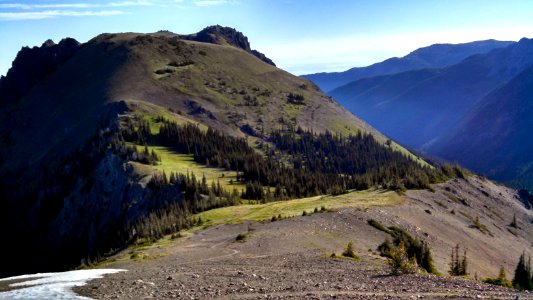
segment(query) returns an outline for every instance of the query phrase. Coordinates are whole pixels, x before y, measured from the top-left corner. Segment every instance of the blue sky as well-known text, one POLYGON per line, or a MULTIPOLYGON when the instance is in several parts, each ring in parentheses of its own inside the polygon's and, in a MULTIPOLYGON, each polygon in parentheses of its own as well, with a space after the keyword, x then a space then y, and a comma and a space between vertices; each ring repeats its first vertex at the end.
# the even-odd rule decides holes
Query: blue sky
POLYGON ((0 0, 0 74, 5 74, 22 46, 38 46, 50 38, 57 42, 63 37, 72 37, 83 43, 102 32, 153 32, 163 29, 179 33, 194 33, 209 25, 218 24, 236 28, 248 36, 252 46, 274 60, 278 66, 295 74, 302 74, 323 71, 341 71, 356 66, 363 66, 395 56, 402 56, 417 48, 435 43, 458 43, 492 38, 502 40, 517 40, 523 37, 533 37, 533 1, 510 0, 506 1, 411 0, 397 1, 375 0, 362 1, 356 0, 337 1, 299 0, 78 0, 67 1, 47 0, 24 1, 19 0, 0 0))

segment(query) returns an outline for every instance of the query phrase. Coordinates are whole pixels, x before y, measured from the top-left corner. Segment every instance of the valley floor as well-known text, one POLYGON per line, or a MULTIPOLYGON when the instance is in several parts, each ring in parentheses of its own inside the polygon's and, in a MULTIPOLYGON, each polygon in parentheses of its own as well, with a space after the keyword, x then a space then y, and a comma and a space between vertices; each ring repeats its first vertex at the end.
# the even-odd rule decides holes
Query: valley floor
MULTIPOLYGON (((443 224, 460 214, 451 214, 439 205, 430 208, 432 213, 423 213, 428 204, 416 198, 427 199, 425 191, 408 192, 406 204, 379 208, 365 209, 351 207, 325 213, 319 213, 271 222, 246 221, 240 224, 226 225, 217 225, 197 231, 166 245, 160 243, 140 251, 132 250, 124 255, 132 255, 135 259, 119 260, 104 267, 129 270, 89 282, 86 286, 74 288, 75 292, 88 297, 100 299, 166 299, 170 298, 191 299, 219 298, 224 299, 321 299, 325 298, 348 299, 449 298, 519 299, 533 299, 533 295, 515 290, 481 283, 471 279, 443 277, 419 274, 413 275, 390 276, 386 261, 375 252, 376 248, 388 235, 366 224, 369 218, 379 219, 383 224, 400 226, 418 234, 427 235, 431 243, 438 270, 442 273, 447 273, 445 257, 451 248, 443 245, 436 235, 443 224), (350 240, 354 241, 359 260, 328 257, 334 251, 339 255, 350 240), (409 227, 409 223, 423 225, 425 217, 429 219, 435 229, 428 225, 427 232, 417 232, 421 228, 409 227), (422 219, 408 220, 410 214, 416 215, 422 213, 422 219), (236 242, 238 234, 246 234, 245 242, 236 242), (397 217, 403 215, 406 219, 402 220, 397 217)), ((489 226, 496 249, 476 250, 476 243, 466 245, 471 248, 472 272, 499 269, 500 261, 487 261, 476 253, 484 253, 490 256, 492 251, 507 251, 499 246, 501 233, 489 226)), ((478 234, 476 230, 462 224, 445 225, 447 235, 456 226, 463 238, 478 234)), ((522 245, 530 237, 517 234, 516 238, 522 245)), ((435 197, 447 186, 443 185, 434 193, 427 192, 435 197)), ((502 258, 509 260, 508 265, 515 265, 514 259, 502 258)), ((479 182, 471 179, 469 185, 475 186, 479 182)), ((470 202, 464 213, 476 203, 470 202)), ((508 243, 512 252, 515 241, 508 243)), ((483 243, 483 238, 474 238, 479 243, 483 243)), ((502 226, 494 221, 494 226, 502 226)))

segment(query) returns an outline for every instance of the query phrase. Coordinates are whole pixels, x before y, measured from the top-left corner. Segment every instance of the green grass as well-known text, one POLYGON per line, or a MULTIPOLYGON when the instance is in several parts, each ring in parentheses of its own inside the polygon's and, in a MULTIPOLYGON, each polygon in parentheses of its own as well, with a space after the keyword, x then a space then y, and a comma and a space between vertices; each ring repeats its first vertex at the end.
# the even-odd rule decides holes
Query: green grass
POLYGON ((410 158, 419 164, 424 167, 435 168, 429 164, 418 156, 414 154, 405 148, 395 142, 391 142, 391 148, 393 151, 397 151, 410 158))
MULTIPOLYGON (((212 168, 195 162, 192 154, 180 154, 167 147, 161 146, 148 146, 150 153, 152 150, 161 158, 161 162, 156 165, 151 166, 133 162, 132 163, 138 173, 147 174, 151 174, 157 172, 161 173, 164 171, 168 177, 171 172, 185 174, 190 173, 194 173, 198 180, 202 180, 202 176, 205 176, 208 184, 220 182, 221 186, 230 192, 234 189, 240 190, 245 188, 244 184, 236 182, 236 171, 228 171, 221 168, 212 168), (233 184, 229 182, 233 180, 233 184)), ((138 150, 142 151, 144 147, 137 145, 138 150)))
POLYGON ((365 209, 377 206, 389 206, 403 203, 402 199, 396 192, 387 192, 375 190, 368 190, 366 191, 359 191, 337 196, 320 196, 284 201, 280 201, 263 204, 244 204, 236 206, 215 209, 203 212, 197 215, 203 219, 208 225, 229 224, 236 224, 241 223, 246 220, 253 220, 258 221, 271 220, 272 216, 276 216, 280 215, 283 217, 302 216, 302 211, 313 212, 314 208, 324 206, 328 209, 337 209, 347 207, 353 207, 361 209, 365 209))

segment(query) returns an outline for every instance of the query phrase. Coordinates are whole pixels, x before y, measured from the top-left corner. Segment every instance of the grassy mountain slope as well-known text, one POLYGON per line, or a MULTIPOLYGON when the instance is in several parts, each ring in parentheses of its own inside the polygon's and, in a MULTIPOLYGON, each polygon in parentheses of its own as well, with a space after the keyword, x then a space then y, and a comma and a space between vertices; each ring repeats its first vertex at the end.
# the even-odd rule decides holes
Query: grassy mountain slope
POLYGON ((436 44, 418 49, 401 58, 394 57, 378 63, 365 67, 353 68, 343 72, 323 73, 310 74, 301 76, 311 80, 323 90, 328 92, 354 81, 364 78, 391 74, 413 70, 428 68, 441 68, 455 64, 472 55, 486 53, 496 48, 508 46, 513 42, 490 40, 486 40, 460 44, 436 44))
MULTIPOLYGON (((150 34, 128 33, 100 35, 86 43, 70 48, 71 56, 64 60, 51 61, 51 67, 42 71, 31 87, 12 91, 10 82, 17 82, 32 74, 34 64, 25 62, 29 58, 26 54, 18 56, 8 77, 1 79, 2 91, 17 98, 2 98, 0 109, 0 135, 2 142, 0 157, 0 221, 6 243, 17 246, 2 249, 0 255, 14 258, 1 264, 2 274, 65 269, 79 264, 82 258, 92 258, 124 246, 142 235, 152 235, 165 224, 167 230, 188 226, 191 213, 239 201, 240 195, 254 182, 243 180, 242 176, 257 176, 248 168, 262 164, 262 186, 254 191, 275 193, 278 184, 278 199, 290 191, 294 194, 315 194, 320 190, 286 184, 307 177, 322 191, 331 190, 331 184, 345 179, 338 174, 315 173, 326 179, 320 182, 304 169, 295 172, 301 175, 289 177, 291 157, 280 152, 270 160, 266 160, 270 132, 277 130, 295 131, 298 127, 317 133, 332 132, 328 137, 369 132, 379 143, 367 138, 377 154, 410 168, 407 172, 434 172, 419 166, 428 164, 420 160, 416 163, 400 155, 398 151, 414 158, 408 151, 394 143, 385 145, 387 139, 320 91, 309 81, 292 75, 263 61, 257 53, 248 51, 231 39, 242 40, 241 33, 227 29, 235 34, 225 34, 215 39, 218 44, 184 40, 178 35, 166 32, 150 34), (209 156, 212 163, 197 160, 198 148, 207 146, 198 142, 193 148, 182 147, 180 153, 173 145, 141 142, 134 137, 124 138, 126 127, 138 134, 143 121, 149 124, 152 132, 144 134, 156 139, 162 124, 171 121, 180 125, 193 124, 198 126, 197 138, 211 129, 224 134, 216 140, 230 151, 236 146, 251 160, 243 162, 241 157, 223 157, 227 152, 209 156), (185 174, 179 183, 163 183, 162 171, 185 174), (228 168, 230 161, 240 163, 228 168), (267 179, 264 172, 272 172, 267 179), (188 178, 194 172, 196 179, 188 178)), ((38 60, 55 45, 48 43, 32 50, 30 62, 38 60)))
POLYGON ((523 39, 518 42, 503 48, 497 48, 486 54, 474 55, 455 65, 437 70, 422 70, 405 72, 383 77, 375 77, 361 80, 336 89, 329 93, 336 99, 355 114, 361 114, 368 122, 387 135, 410 147, 419 149, 429 145, 436 139, 446 133, 455 124, 479 101, 486 95, 518 74, 532 63, 533 40, 523 39))
POLYGON ((2 136, 7 142, 3 150, 3 157, 10 159, 1 169, 19 167, 23 164, 33 164, 49 154, 59 156, 68 152, 88 138, 103 120, 102 113, 104 107, 116 106, 116 102, 123 100, 150 103, 175 112, 180 112, 190 119, 218 129, 228 134, 236 136, 259 136, 284 126, 298 126, 318 132, 327 130, 344 134, 360 131, 371 132, 379 139, 384 140, 383 136, 316 89, 311 83, 265 63, 243 50, 230 46, 180 40, 176 37, 163 34, 126 34, 104 34, 79 47, 74 56, 34 86, 17 103, 4 103, 1 109, 2 136), (304 105, 288 103, 289 93, 304 95, 304 105))

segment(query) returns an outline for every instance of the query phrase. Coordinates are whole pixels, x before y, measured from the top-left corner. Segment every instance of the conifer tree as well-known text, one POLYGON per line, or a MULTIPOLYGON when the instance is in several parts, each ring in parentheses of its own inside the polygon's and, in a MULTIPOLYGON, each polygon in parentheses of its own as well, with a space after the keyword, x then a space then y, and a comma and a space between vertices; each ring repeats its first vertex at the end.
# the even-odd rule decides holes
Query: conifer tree
POLYGON ((429 245, 425 242, 423 242, 422 245, 420 267, 424 269, 429 273, 437 273, 437 272, 433 264, 432 256, 430 250, 429 245))
POLYGON ((449 274, 453 276, 460 276, 467 275, 468 262, 466 249, 464 249, 462 260, 460 257, 459 252, 460 247, 458 243, 452 250, 451 255, 450 267, 449 274))
POLYGON ((530 259, 526 262, 525 256, 525 252, 523 252, 520 257, 517 266, 515 270, 514 277, 512 281, 514 287, 521 290, 532 290, 532 283, 530 267, 530 259))

